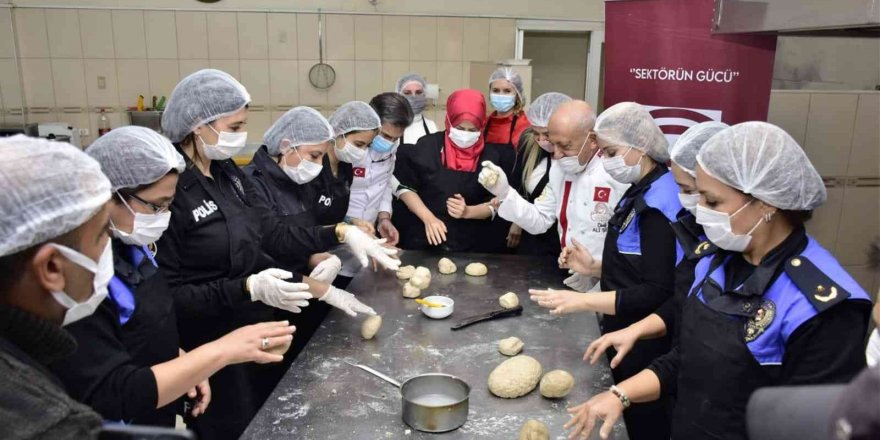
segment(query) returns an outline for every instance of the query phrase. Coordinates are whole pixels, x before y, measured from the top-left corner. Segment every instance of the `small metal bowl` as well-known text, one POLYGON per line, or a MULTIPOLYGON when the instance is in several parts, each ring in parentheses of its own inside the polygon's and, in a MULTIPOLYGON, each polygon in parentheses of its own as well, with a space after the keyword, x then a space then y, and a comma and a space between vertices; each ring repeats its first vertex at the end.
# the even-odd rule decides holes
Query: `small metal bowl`
POLYGON ((444 296, 430 296, 423 299, 429 302, 443 305, 445 307, 434 308, 423 305, 419 306, 422 313, 433 319, 442 319, 451 315, 454 310, 454 300, 444 296))

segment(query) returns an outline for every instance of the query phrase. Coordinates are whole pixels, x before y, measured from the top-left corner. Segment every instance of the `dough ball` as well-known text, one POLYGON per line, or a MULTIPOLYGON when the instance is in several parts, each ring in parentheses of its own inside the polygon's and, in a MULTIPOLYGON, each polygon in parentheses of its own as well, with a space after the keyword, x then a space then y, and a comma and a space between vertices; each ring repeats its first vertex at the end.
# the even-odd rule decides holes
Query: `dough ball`
POLYGON ((409 265, 407 266, 403 266, 398 269, 397 274, 398 279, 409 280, 413 275, 416 269, 413 265, 409 265))
POLYGON ((267 352, 276 355, 282 355, 282 356, 288 351, 291 346, 292 342, 292 340, 290 340, 281 345, 268 349, 267 352))
POLYGON ((503 309, 511 309, 517 307, 519 304, 519 300, 517 295, 513 292, 509 292, 499 297, 499 303, 503 309))
POLYGON ((457 268, 454 262, 447 258, 440 258, 438 265, 439 272, 442 274, 452 274, 456 272, 457 268))
POLYGON ((539 381, 542 373, 542 368, 539 362, 530 356, 520 355, 507 360, 502 363, 491 372, 488 379, 488 385, 489 389, 494 395, 504 398, 516 398, 527 394, 535 388, 539 381))
POLYGON ((519 434, 518 440, 549 440, 549 429, 544 423, 530 418, 523 426, 519 434))
POLYGON ((504 339, 499 342, 499 352, 504 355, 509 356, 514 356, 520 353, 524 346, 523 341, 516 337, 510 337, 505 339, 504 339))
POLYGON ((410 283, 403 285, 402 296, 406 298, 418 298, 421 294, 421 289, 414 286, 410 283))
POLYGON ((574 384, 574 377, 566 371, 562 370, 554 370, 545 374, 540 381, 540 387, 539 387, 541 395, 548 398, 559 398, 564 397, 569 394, 574 384))
POLYGON ((366 340, 372 339, 376 334, 380 328, 382 323, 382 317, 378 315, 370 316, 363 321, 361 328, 361 333, 362 337, 366 340))
POLYGON ((409 282, 415 287, 422 290, 426 289, 430 286, 431 278, 431 274, 429 269, 421 266, 416 268, 409 282))
POLYGON ((484 276, 487 274, 488 270, 487 266, 482 263, 471 263, 466 266, 465 271, 467 275, 472 276, 484 276))
POLYGON ((483 183, 488 187, 492 187, 497 183, 498 177, 498 173, 495 171, 490 169, 485 175, 484 181, 481 183, 483 183))

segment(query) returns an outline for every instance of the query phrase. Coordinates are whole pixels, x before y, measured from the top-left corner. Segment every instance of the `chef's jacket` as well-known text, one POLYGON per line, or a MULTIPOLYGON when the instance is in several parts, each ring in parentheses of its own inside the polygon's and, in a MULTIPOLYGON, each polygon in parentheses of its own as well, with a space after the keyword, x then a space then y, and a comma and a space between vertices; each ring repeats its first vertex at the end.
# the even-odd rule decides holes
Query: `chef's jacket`
POLYGON ((406 128, 401 142, 405 144, 414 144, 423 136, 440 131, 432 120, 425 118, 423 114, 417 114, 414 118, 412 123, 406 128))

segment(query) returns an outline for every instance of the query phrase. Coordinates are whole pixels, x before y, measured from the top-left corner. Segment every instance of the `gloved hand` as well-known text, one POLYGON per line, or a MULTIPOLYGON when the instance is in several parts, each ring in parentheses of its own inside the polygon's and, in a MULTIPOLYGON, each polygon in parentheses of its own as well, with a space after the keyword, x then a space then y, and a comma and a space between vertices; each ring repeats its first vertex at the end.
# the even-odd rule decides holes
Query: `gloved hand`
POLYGON ((369 236, 356 227, 346 227, 345 238, 345 242, 351 249, 354 255, 359 261, 362 267, 366 267, 368 263, 368 257, 371 257, 385 268, 396 271, 400 267, 401 261, 390 257, 397 254, 397 249, 390 248, 382 246, 386 241, 386 239, 378 239, 369 236))
POLYGON ((339 257, 332 255, 332 256, 324 260, 317 265, 310 274, 309 277, 322 282, 331 283, 335 280, 342 267, 342 263, 339 257))
POLYGON ((292 277, 292 273, 281 269, 271 268, 248 277, 246 283, 247 289, 250 293, 252 301, 260 301, 267 305, 295 313, 301 313, 301 307, 308 307, 308 300, 313 296, 308 292, 309 286, 304 283, 292 283, 283 281, 292 277))
POLYGON ((332 286, 330 286, 326 294, 319 298, 319 300, 339 309, 352 317, 356 317, 358 312, 370 315, 377 315, 373 309, 357 300, 354 295, 350 293, 332 286))
POLYGON ((488 191, 501 200, 505 199, 510 189, 510 187, 506 175, 501 168, 490 161, 485 161, 481 163, 483 167, 479 174, 478 179, 479 183, 488 191))
POLYGON ((573 274, 562 282, 567 286, 574 290, 581 292, 586 292, 593 287, 594 283, 593 279, 590 277, 576 273, 570 270, 569 273, 573 274))

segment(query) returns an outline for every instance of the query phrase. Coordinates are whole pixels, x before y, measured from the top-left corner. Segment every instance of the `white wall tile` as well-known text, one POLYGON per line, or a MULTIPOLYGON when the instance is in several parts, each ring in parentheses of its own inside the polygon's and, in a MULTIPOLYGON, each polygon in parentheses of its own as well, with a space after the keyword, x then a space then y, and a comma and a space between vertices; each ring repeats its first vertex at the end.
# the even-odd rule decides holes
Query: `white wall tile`
POLYGON ((852 176, 861 176, 880 177, 880 123, 880 94, 874 93, 861 93, 859 97, 855 126, 853 132, 852 148, 847 175, 852 176))
MULTIPOLYGON (((433 61, 410 61, 410 71, 416 73, 420 74, 425 77, 428 83, 437 83, 438 62, 433 61)), ((392 84, 392 91, 397 81, 392 84)))
POLYGON ((175 18, 177 34, 178 57, 184 59, 193 59, 206 58, 208 54, 207 20, 205 12, 175 12, 175 18))
POLYGON ((334 15, 324 16, 326 46, 325 59, 336 60, 352 60, 355 58, 354 27, 354 17, 349 15, 334 15))
POLYGON ((239 50, 242 59, 268 59, 267 13, 238 13, 238 28, 239 50))
POLYGON ((383 73, 381 86, 383 91, 393 91, 397 81, 403 76, 410 72, 410 61, 383 61, 383 73))
POLYGON ((297 32, 298 58, 301 60, 316 60, 319 58, 318 43, 318 14, 297 14, 297 32))
POLYGON ((179 71, 179 62, 175 59, 168 60, 162 59, 152 59, 148 61, 150 91, 145 97, 149 101, 152 95, 169 97, 174 88, 180 80, 179 71))
POLYGON ((382 24, 382 16, 360 15, 354 18, 355 50, 355 58, 358 60, 381 60, 382 56, 383 31, 382 24))
POLYGON ((773 91, 771 95, 769 103, 768 116, 768 122, 772 123, 784 129, 794 139, 803 147, 805 141, 807 124, 810 108, 810 94, 806 93, 796 93, 781 91, 773 91))
POLYGON ((845 190, 836 248, 834 253, 842 265, 858 265, 867 264, 867 246, 870 240, 880 235, 880 188, 867 186, 863 187, 847 186, 845 190))
POLYGON ((80 37, 80 30, 78 14, 76 10, 60 9, 50 9, 45 11, 49 42, 51 56, 56 58, 60 57, 71 58, 82 58, 82 47, 80 37))
POLYGON ((150 102, 151 97, 148 64, 146 59, 129 59, 123 60, 116 60, 118 89, 120 105, 124 107, 136 106, 138 95, 144 95, 146 102, 150 102))
POLYGON ((113 26, 113 31, 116 57, 125 59, 146 58, 146 40, 143 15, 142 11, 112 10, 113 26))
POLYGON ((118 91, 116 61, 111 59, 84 59, 87 100, 89 107, 114 107, 120 105, 118 91), (104 88, 99 88, 99 77, 103 78, 104 88))
POLYGON ((314 64, 318 63, 318 60, 299 60, 299 84, 300 92, 299 101, 296 105, 318 106, 323 108, 327 106, 328 98, 326 91, 314 88, 309 81, 309 71, 314 64))
POLYGON ((437 56, 437 59, 443 61, 459 61, 463 59, 463 18, 438 18, 437 56))
POLYGON ((3 103, 5 109, 18 108, 23 106, 22 101, 21 84, 19 80, 19 69, 15 59, 0 59, 0 94, 2 94, 3 103))
POLYGON ((51 64, 55 95, 55 103, 57 107, 78 107, 85 106, 87 101, 86 96, 86 89, 84 73, 84 65, 82 59, 52 59, 51 64))
POLYGON ((169 59, 178 57, 177 27, 175 17, 175 13, 171 11, 144 11, 144 17, 146 32, 147 57, 157 59, 169 59))
POLYGON ((462 76, 463 62, 439 61, 437 68, 437 79, 440 89, 440 96, 438 100, 438 105, 445 105, 448 96, 454 91, 463 87, 462 76))
POLYGON ((241 81, 251 96, 252 101, 252 105, 262 105, 267 106, 270 104, 269 91, 269 67, 268 60, 241 60, 240 64, 241 76, 241 81))
POLYGON ((355 98, 361 101, 368 102, 374 96, 382 92, 384 88, 382 85, 382 61, 355 61, 355 98))
POLYGON ((514 58, 515 54, 515 38, 516 33, 515 26, 515 20, 511 19, 494 19, 490 19, 489 34, 489 60, 498 60, 514 58))
POLYGON ((248 113, 248 119, 246 127, 248 135, 248 143, 257 145, 261 144, 265 133, 271 125, 271 113, 268 111, 258 111, 250 110, 248 113))
POLYGON ((814 210, 812 219, 805 224, 808 233, 812 235, 821 244, 828 249, 833 251, 836 247, 838 231, 841 216, 841 212, 844 195, 844 189, 843 185, 827 188, 827 198, 826 203, 814 210))
POLYGON ((14 36, 12 32, 12 16, 11 9, 0 9, 0 58, 11 58, 15 57, 15 43, 14 36))
POLYGON ((338 106, 355 99, 355 74, 354 69, 355 65, 355 61, 332 61, 330 63, 336 72, 337 79, 333 86, 328 91, 328 105, 334 106, 338 106))
POLYGON ((233 12, 208 12, 206 16, 209 54, 209 59, 239 59, 238 40, 238 33, 237 14, 233 12))
POLYGON ((382 37, 383 60, 409 60, 410 54, 410 22, 409 17, 401 16, 383 16, 382 19, 383 39, 382 37))
POLYGON ((437 35, 438 30, 437 23, 437 19, 433 17, 412 17, 410 23, 411 32, 410 45, 410 59, 414 61, 433 61, 437 59, 437 35))
POLYGON ((179 62, 179 77, 182 79, 187 76, 197 71, 211 67, 208 59, 180 59, 179 62))
POLYGON ((268 42, 269 58, 276 59, 297 60, 297 15, 289 13, 271 13, 267 15, 268 25, 268 42))
MULTIPOLYGON (((295 60, 269 60, 270 78, 270 104, 274 106, 281 105, 288 105, 295 106, 299 101, 299 63, 295 60)), ((307 77, 302 80, 308 81, 307 77)))
POLYGON ((44 10, 40 9, 15 9, 14 14, 16 26, 16 31, 18 34, 21 57, 28 58, 45 58, 50 56, 48 37, 48 32, 45 17, 44 10))
POLYGON ((112 15, 110 11, 102 10, 79 10, 80 36, 82 42, 83 58, 98 58, 109 59, 115 57, 112 15))
POLYGON ((824 176, 845 176, 849 157, 858 98, 856 94, 837 94, 815 93, 812 94, 804 149, 819 173, 824 176))
POLYGON ((21 59, 22 75, 26 107, 55 107, 55 100, 51 62, 49 58, 29 59, 21 59))
POLYGON ((236 59, 234 60, 210 60, 210 68, 217 69, 223 71, 231 75, 235 78, 240 80, 240 61, 236 59))
POLYGON ((465 18, 463 21, 463 59, 466 61, 485 61, 489 60, 489 30, 490 20, 483 18, 465 18))

